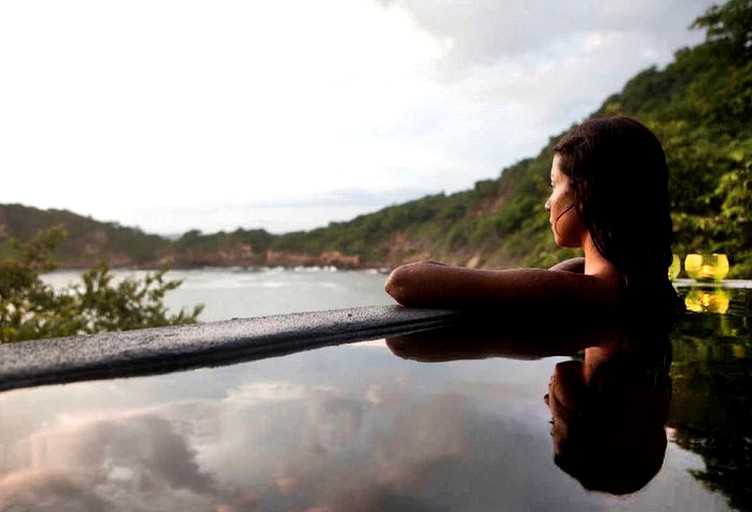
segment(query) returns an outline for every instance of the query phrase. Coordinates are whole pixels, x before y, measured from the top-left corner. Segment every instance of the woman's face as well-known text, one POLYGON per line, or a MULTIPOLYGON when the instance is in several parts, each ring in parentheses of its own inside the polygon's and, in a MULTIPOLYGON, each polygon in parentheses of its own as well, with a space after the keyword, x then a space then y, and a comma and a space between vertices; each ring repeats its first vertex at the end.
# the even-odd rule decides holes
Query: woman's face
POLYGON ((570 178, 560 170, 560 155, 555 155, 553 160, 550 177, 552 190, 551 194, 545 204, 545 208, 549 213, 549 218, 556 244, 562 247, 575 248, 584 246, 587 230, 584 224, 577 214, 575 207, 575 200, 570 178))
POLYGON ((548 386, 548 392, 544 397, 545 404, 549 407, 551 414, 551 434, 554 446, 554 454, 560 454, 561 444, 567 439, 572 421, 579 412, 582 406, 585 384, 581 361, 568 361, 557 364, 548 386))

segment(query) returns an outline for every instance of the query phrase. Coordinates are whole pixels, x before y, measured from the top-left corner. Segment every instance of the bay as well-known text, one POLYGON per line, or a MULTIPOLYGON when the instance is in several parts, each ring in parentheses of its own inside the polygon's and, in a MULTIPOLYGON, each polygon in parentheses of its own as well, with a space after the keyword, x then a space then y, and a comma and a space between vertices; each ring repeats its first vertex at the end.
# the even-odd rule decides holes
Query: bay
MULTIPOLYGON (((385 275, 375 270, 338 270, 326 267, 288 269, 278 268, 245 269, 239 268, 219 268, 169 271, 166 278, 183 281, 181 286, 167 294, 165 303, 172 313, 182 309, 191 310, 196 304, 204 304, 204 309, 199 318, 202 322, 216 321, 237 318, 247 318, 310 311, 317 311, 342 308, 394 304, 384 290, 385 275)), ((43 278, 45 282, 59 288, 80 282, 80 272, 66 270, 46 274, 43 278)), ((129 277, 143 278, 147 272, 139 270, 114 270, 113 275, 116 281, 129 277)))

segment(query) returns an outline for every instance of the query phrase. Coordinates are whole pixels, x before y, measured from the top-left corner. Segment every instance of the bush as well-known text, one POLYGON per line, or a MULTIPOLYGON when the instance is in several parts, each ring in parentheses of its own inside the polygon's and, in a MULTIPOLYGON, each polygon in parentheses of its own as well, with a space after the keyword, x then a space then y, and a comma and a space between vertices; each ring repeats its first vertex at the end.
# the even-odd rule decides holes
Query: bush
POLYGON ((52 256, 56 247, 64 240, 66 233, 61 227, 41 231, 29 242, 22 244, 14 240, 15 254, 0 262, 0 342, 5 342, 123 330, 195 323, 204 306, 198 305, 189 313, 182 310, 177 315, 169 315, 163 302, 165 294, 179 286, 182 281, 165 279, 166 269, 149 274, 143 279, 127 278, 116 285, 107 263, 102 263, 82 273, 82 283, 57 291, 41 280, 41 274, 56 269, 52 256))

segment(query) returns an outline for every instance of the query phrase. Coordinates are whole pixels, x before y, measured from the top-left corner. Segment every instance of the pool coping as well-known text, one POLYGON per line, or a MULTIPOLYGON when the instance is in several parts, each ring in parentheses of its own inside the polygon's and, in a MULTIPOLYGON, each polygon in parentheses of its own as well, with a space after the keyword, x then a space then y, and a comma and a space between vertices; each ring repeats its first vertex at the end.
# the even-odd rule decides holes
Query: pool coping
POLYGON ((329 346, 376 339, 447 326, 455 322, 459 316, 457 311, 412 309, 395 306, 372 306, 323 311, 317 311, 155 328, 0 344, 0 391, 46 384, 56 384, 87 380, 158 374, 195 368, 216 366, 272 357, 329 346))

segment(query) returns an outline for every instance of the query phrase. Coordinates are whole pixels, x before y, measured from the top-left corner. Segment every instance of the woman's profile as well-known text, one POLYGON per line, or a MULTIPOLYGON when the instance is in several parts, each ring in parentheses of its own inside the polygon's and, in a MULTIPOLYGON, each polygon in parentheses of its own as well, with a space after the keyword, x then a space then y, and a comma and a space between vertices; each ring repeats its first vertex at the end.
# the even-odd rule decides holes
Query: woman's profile
POLYGON ((668 194, 668 170, 663 149, 658 139, 645 125, 629 116, 590 119, 575 127, 555 145, 550 177, 552 190, 545 204, 555 242, 558 246, 582 249, 584 258, 566 261, 547 269, 523 268, 495 270, 477 270, 426 261, 405 264, 392 271, 386 283, 386 291, 403 306, 466 309, 480 307, 540 305, 549 304, 585 312, 617 309, 628 314, 649 301, 664 311, 675 308, 676 295, 667 274, 671 259, 672 228, 668 194))

